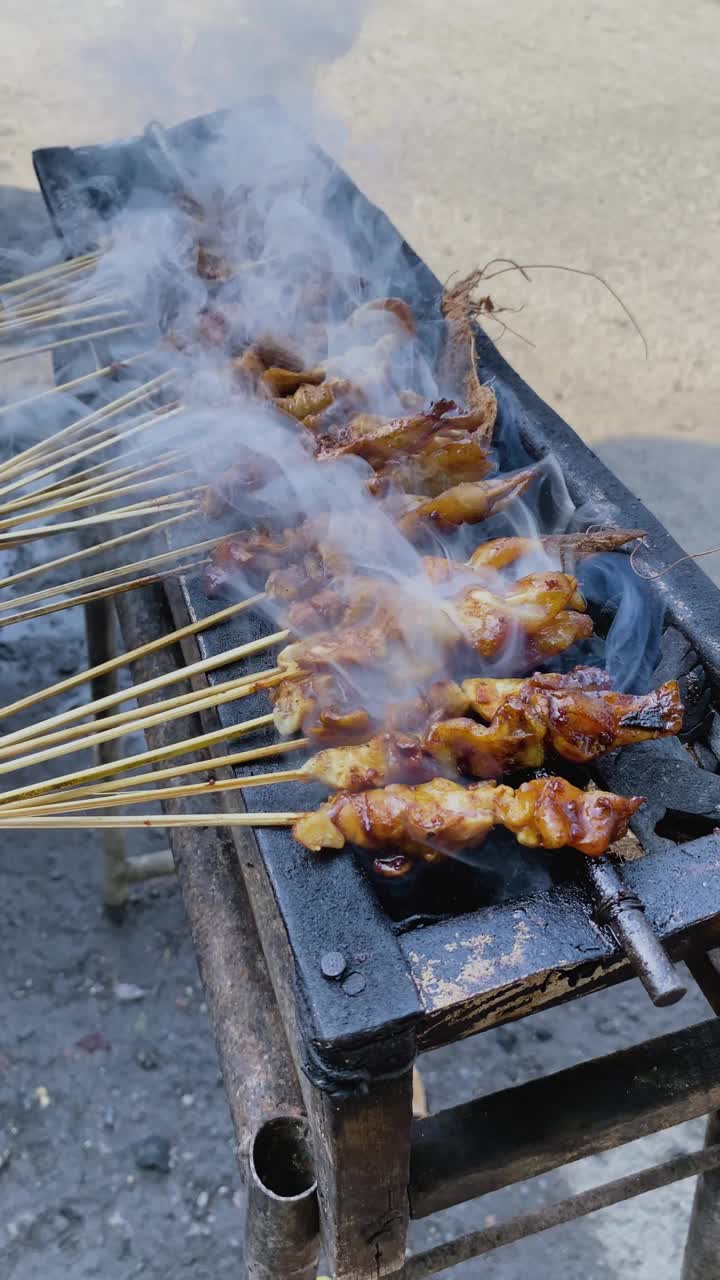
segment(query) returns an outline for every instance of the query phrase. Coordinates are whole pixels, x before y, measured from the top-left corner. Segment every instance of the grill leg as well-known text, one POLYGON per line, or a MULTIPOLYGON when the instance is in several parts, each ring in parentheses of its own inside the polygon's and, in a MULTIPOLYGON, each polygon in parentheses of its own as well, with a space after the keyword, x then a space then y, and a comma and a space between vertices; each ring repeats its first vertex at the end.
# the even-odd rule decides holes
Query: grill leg
MULTIPOLYGON (((716 1169, 699 1176, 697 1182, 683 1264, 682 1280, 720 1280, 720 1170, 716 1169)), ((715 1112, 709 1117, 705 1141, 706 1147, 720 1142, 720 1113, 715 1112)))
POLYGON ((317 1197, 311 1149, 305 1120, 291 1116, 282 1116, 266 1121, 255 1136, 250 1154, 244 1254, 245 1272, 244 1280, 316 1280, 320 1251, 317 1197))
MULTIPOLYGON (((128 899, 128 865, 124 833, 120 830, 107 830, 102 833, 104 859, 103 906, 108 916, 119 923, 124 917, 128 899)), ((111 598, 92 602, 84 606, 89 666, 93 667, 107 661, 115 655, 115 617, 114 608, 111 598)), ((103 698, 115 692, 117 688, 117 671, 94 677, 91 682, 91 700, 103 698)), ((100 743, 97 749, 100 764, 109 763, 117 757, 117 741, 100 743)))
POLYGON ((365 1096, 340 1099, 313 1088, 310 1107, 323 1241, 329 1273, 336 1280, 380 1280, 397 1272, 404 1263, 409 1215, 408 1188, 412 1109, 412 1070, 397 1079, 373 1084, 365 1096))

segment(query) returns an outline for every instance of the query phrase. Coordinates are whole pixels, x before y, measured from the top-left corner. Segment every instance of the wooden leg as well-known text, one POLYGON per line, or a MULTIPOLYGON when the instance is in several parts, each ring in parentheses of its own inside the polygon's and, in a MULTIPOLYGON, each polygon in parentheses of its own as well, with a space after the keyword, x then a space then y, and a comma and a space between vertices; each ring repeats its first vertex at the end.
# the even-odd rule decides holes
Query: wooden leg
MULTIPOLYGON (((124 917, 128 899, 128 867, 124 833, 120 830, 103 831, 104 865, 103 904, 106 912, 113 920, 120 921, 124 917)), ((109 660, 115 653, 115 614, 112 599, 105 599, 85 605, 85 619, 89 665, 93 667, 109 660)), ((91 695, 93 700, 103 698, 115 692, 117 688, 117 671, 94 677, 91 683, 91 695)), ((99 745, 98 750, 99 763, 104 764, 115 760, 117 753, 117 741, 110 741, 99 745)))
POLYGON ((339 1099, 313 1088, 310 1106, 323 1242, 330 1274, 337 1280, 378 1280, 399 1270, 404 1263, 409 1215, 408 1188, 412 1109, 412 1070, 397 1079, 372 1085, 365 1096, 339 1099))
MULTIPOLYGON (((715 1169, 698 1177, 685 1252, 682 1275, 682 1280, 720 1280, 720 1169, 715 1169)), ((720 1113, 716 1112, 709 1117, 705 1141, 706 1147, 720 1142, 720 1113)))

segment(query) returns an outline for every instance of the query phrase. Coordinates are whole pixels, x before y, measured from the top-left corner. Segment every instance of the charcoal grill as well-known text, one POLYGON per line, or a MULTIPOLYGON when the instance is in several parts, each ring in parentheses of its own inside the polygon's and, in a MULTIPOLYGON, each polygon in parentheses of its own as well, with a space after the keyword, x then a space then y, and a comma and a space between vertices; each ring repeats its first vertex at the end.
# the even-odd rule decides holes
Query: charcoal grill
MULTIPOLYGON (((179 833, 173 845, 240 1138, 283 1097, 293 1113, 301 1105, 287 1063, 286 1036, 312 1128, 324 1240, 336 1280, 397 1275, 409 1280, 675 1178, 713 1169, 720 1159, 715 1140, 700 1152, 457 1243, 404 1262, 407 1216, 421 1216, 720 1106, 720 1026, 714 1021, 439 1114, 411 1128, 411 1068, 418 1053, 641 974, 658 1003, 683 993, 662 952, 688 959, 716 1013, 720 1010, 716 972, 704 954, 720 940, 720 715, 720 594, 697 565, 688 561, 651 585, 665 615, 657 679, 679 678, 688 711, 684 740, 645 744, 600 761, 593 775, 608 788, 648 797, 632 824, 642 854, 618 866, 605 860, 589 880, 578 859, 548 858, 541 889, 518 860, 510 884, 484 861, 482 873, 447 867, 429 888, 419 880, 405 897, 388 897, 350 857, 311 859, 283 830, 261 830, 252 838, 179 833), (235 1024, 252 1003, 233 961, 250 937, 259 939, 268 969, 250 976, 250 991, 273 988, 281 1017, 243 1043, 235 1024), (265 1097, 251 1096, 238 1063, 264 1041, 273 1044, 277 1063, 265 1097)), ((54 226, 69 256, 91 248, 129 199, 163 200, 174 189, 173 153, 188 161, 211 144, 226 118, 222 113, 111 146, 36 151, 34 165, 54 226)), ((554 453, 576 507, 602 502, 619 525, 647 530, 654 563, 666 565, 683 555, 666 530, 510 367, 485 334, 479 332, 478 372, 498 393, 498 439, 503 468, 554 453)), ((359 266, 379 238, 397 245, 391 290, 411 302, 428 343, 434 341, 442 286, 388 220, 326 156, 328 200, 346 227, 359 266)), ((117 608, 128 647, 209 613, 212 608, 192 581, 118 597, 117 608)), ((200 656, 210 656, 266 632, 262 618, 243 615, 197 639, 200 656)), ((709 1173, 685 1274, 690 1278, 718 1221, 709 1173)), ((279 807, 270 788, 247 791, 249 810, 279 807)), ((150 677, 178 656, 161 652, 142 673, 150 677)), ((308 792, 283 793, 282 808, 304 807, 308 792)), ((178 738, 192 731, 185 722, 157 733, 178 738)), ((228 727, 242 715, 226 706, 216 713, 228 727)))

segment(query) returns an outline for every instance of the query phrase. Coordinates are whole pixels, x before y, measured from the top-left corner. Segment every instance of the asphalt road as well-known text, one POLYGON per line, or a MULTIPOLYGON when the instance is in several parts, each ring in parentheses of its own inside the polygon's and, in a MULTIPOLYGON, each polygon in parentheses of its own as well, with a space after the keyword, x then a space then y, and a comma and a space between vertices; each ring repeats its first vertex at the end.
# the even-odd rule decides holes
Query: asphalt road
MULTIPOLYGON (((0 138, 0 249, 13 259, 47 235, 28 157, 35 146, 93 141, 129 134, 154 116, 166 122, 232 101, 250 88, 307 84, 316 62, 319 99, 332 119, 323 134, 441 277, 499 257, 588 268, 606 277, 629 305, 647 338, 649 358, 621 310, 599 284, 571 274, 533 270, 531 286, 508 274, 488 286, 496 305, 525 306, 508 320, 528 341, 505 334, 505 354, 666 522, 691 551, 720 544, 716 260, 720 202, 718 152, 720 6, 713 2, 549 0, 545 3, 409 0, 374 5, 352 51, 329 68, 323 60, 349 42, 349 31, 312 18, 320 6, 197 4, 137 4, 5 0, 0 18, 0 87, 4 107, 0 138)), ((173 887, 141 892, 124 932, 114 931, 99 915, 97 851, 89 838, 53 847, 28 839, 0 858, 4 923, 0 936, 0 1253, 13 1280, 145 1276, 233 1276, 237 1267, 238 1213, 229 1129, 182 911, 173 887), (138 1171, 132 1144, 152 1134, 167 1139, 171 1153, 168 1173, 138 1171), (117 983, 135 983, 143 993, 132 1003, 117 999, 117 983)), ((698 994, 661 1015, 632 984, 427 1058, 425 1072, 433 1108, 654 1034, 706 1014, 698 994)), ((692 1187, 683 1184, 456 1270, 453 1277, 507 1280, 518 1274, 597 1280, 676 1280, 692 1187)), ((453 1211, 449 1223, 421 1225, 420 1241, 467 1228, 663 1156, 702 1138, 697 1124, 581 1165, 532 1187, 453 1211)), ((3 635, 0 700, 5 703, 21 684, 35 688, 83 662, 79 621, 3 635)), ((703 562, 720 581, 720 558, 703 562)))

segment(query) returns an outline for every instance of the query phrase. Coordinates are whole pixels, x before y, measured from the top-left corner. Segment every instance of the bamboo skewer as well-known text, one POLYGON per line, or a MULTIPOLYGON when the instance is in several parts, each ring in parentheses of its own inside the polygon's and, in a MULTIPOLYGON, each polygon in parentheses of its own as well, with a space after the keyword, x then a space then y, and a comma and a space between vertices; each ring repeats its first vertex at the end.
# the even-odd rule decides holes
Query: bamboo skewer
MULTIPOLYGON (((155 784, 160 781, 186 776, 200 772, 209 772, 247 764, 304 749, 312 744, 310 738, 297 738, 278 742, 265 747, 252 749, 203 760, 198 760, 182 765, 174 765, 144 773, 127 776, 123 775, 118 778, 85 786, 69 786, 58 792, 59 801, 53 796, 47 796, 43 799, 46 804, 70 801, 74 803, 81 797, 95 798, 104 795, 114 795, 147 784, 155 784)), ((13 809, 35 808, 35 799, 22 799, 11 805, 13 809)), ((5 795, 0 792, 0 815, 3 811, 5 795)))
MULTIPOLYGON (((133 791, 128 794, 101 795, 80 800, 65 800, 32 808, 32 815, 55 814, 106 807, 111 808, 147 803, 161 802, 183 798, 243 790, 265 785, 283 784, 291 782, 314 782, 313 777, 302 769, 284 770, 229 779, 133 791)), ((8 812, 16 812, 21 815, 26 811, 30 817, 30 812, 19 807, 11 810, 7 805, 8 812)), ((0 819, 4 814, 5 806, 0 805, 0 819)))
POLYGON ((7 549, 46 537, 55 536, 104 523, 111 523, 117 520, 135 519, 162 512, 191 508, 198 509, 197 499, 181 499, 180 494, 192 490, 188 490, 172 496, 172 500, 165 498, 133 504, 125 508, 116 509, 105 513, 57 524, 33 527, 15 535, 7 534, 0 536, 0 549, 7 549))
POLYGON ((150 524, 108 540, 85 547, 53 560, 44 562, 0 580, 0 589, 12 587, 32 576, 52 570, 74 561, 99 554, 134 540, 146 537, 156 530, 173 526, 192 518, 194 513, 189 511, 150 524))
POLYGON ((49 587, 0 603, 0 613, 34 603, 39 600, 46 599, 78 589, 84 589, 104 581, 114 579, 128 573, 135 573, 170 559, 200 552, 215 546, 220 539, 216 537, 193 544, 170 549, 128 564, 111 568, 64 583, 49 587))
POLYGON ((100 829, 200 827, 282 827, 291 826, 303 816, 304 812, 274 813, 264 813, 163 815, 121 815, 85 817, 65 816, 41 816, 37 817, 15 816, 0 819, 0 830, 19 829, 100 829))
POLYGON ((0 357, 0 365, 11 362, 15 360, 40 354, 78 343, 95 341, 117 334, 149 327, 146 321, 139 321, 117 326, 91 333, 57 341, 37 347, 22 349, 0 357))
POLYGON ((73 473, 73 478, 63 477, 27 494, 0 505, 0 511, 3 515, 32 506, 42 501, 85 492, 91 492, 106 488, 112 484, 139 478, 187 456, 180 449, 161 453, 156 461, 141 467, 134 463, 118 468, 113 466, 107 461, 103 461, 78 473, 73 473))
POLYGON ((70 279, 70 290, 67 283, 60 281, 55 284, 38 285, 19 296, 15 301, 7 300, 2 308, 7 314, 7 319, 0 320, 0 327, 15 323, 16 318, 48 310, 73 311, 98 305, 102 301, 125 301, 123 297, 118 298, 117 290, 104 288, 101 292, 82 292, 90 282, 79 281, 74 287, 70 279), (73 287, 78 292, 69 292, 73 287))
POLYGON ((84 317, 76 317, 66 320, 49 318, 41 313, 34 317, 22 318, 15 322, 0 323, 0 341, 6 338, 11 342, 25 331, 30 330, 31 326, 40 325, 38 330, 33 327, 27 336, 34 337, 41 335, 44 328, 54 333, 61 329, 76 328, 113 320, 123 319, 131 314, 128 308, 105 312, 84 317))
MULTIPOLYGON (((11 297, 4 299, 0 296, 0 306, 10 315, 17 314, 18 310, 41 305, 50 305, 74 295, 75 290, 79 291, 92 283, 92 275, 88 281, 81 278, 90 267, 82 267, 67 273, 57 279, 36 283, 11 297)), ((121 280, 116 283, 121 288, 121 280)))
MULTIPOLYGON (((125 484, 118 485, 115 478, 97 486, 66 497, 60 501, 38 509, 21 510, 0 520, 0 534, 19 527, 32 520, 49 517, 87 507, 99 506, 144 489, 155 489, 169 481, 176 481, 195 475, 192 470, 186 469, 181 471, 170 472, 125 484)), ((192 486, 194 487, 154 495, 158 499, 173 498, 200 490, 206 486, 192 486)))
MULTIPOLYGON (((267 727, 273 716, 258 717, 257 722, 247 721, 241 726, 233 726, 212 731, 133 755, 121 758, 64 775, 14 789, 0 794, 0 799, 4 803, 19 799, 23 800, 45 795, 49 792, 63 790, 76 784, 95 783, 116 774, 126 773, 137 767, 152 764, 180 755, 194 753, 234 737, 241 736, 255 728, 267 727)), ((296 748, 299 742, 295 740, 291 743, 273 745, 272 751, 288 750, 296 748)), ((261 755, 254 757, 249 751, 246 756, 248 763, 253 758, 264 758, 268 753, 268 748, 257 748, 261 755)))
POLYGON ((16 757, 18 748, 34 753, 65 742, 64 751, 68 753, 86 749, 87 743, 84 739, 93 734, 124 726, 123 735, 144 730, 148 717, 170 719, 199 710, 208 709, 207 698, 218 699, 212 705, 223 705, 226 701, 239 700, 276 685, 284 678, 284 674, 276 669, 259 678, 250 676, 237 677, 220 683, 210 689, 206 687, 177 695, 159 702, 132 708, 97 720, 93 730, 85 723, 60 729, 56 732, 42 734, 0 750, 0 760, 16 757))
MULTIPOLYGON (((27 710, 41 702, 68 692, 82 684, 89 683, 97 677, 139 660, 163 648, 183 641, 223 623, 261 602, 264 598, 264 593, 257 594, 235 603, 124 653, 118 654, 102 663, 79 672, 41 690, 17 700, 0 709, 0 717, 4 719, 27 710)), ((188 517, 173 517, 176 521, 188 517)))
POLYGON ((42 616, 80 605, 85 605, 95 601, 160 582, 169 577, 186 574, 207 564, 208 560, 201 560, 175 566, 171 569, 75 596, 66 600, 24 611, 0 620, 0 629, 25 621, 29 621, 42 616))
MULTIPOLYGON (((45 305, 41 303, 12 310, 8 319, 0 320, 0 335, 45 320, 51 320, 61 316, 94 309, 106 302, 122 302, 114 291, 94 295, 83 300, 67 303, 45 305)), ((100 318, 92 315, 83 323, 100 318)))
POLYGON ((173 371, 167 371, 149 380, 59 431, 27 448, 17 455, 0 466, 0 479, 14 475, 35 464, 32 460, 48 451, 53 452, 61 439, 72 437, 79 433, 83 434, 98 422, 115 415, 122 410, 152 395, 174 376, 173 371))
POLYGON ((100 249, 64 261, 26 275, 17 278, 0 286, 0 299, 3 294, 21 289, 25 285, 41 279, 46 279, 51 276, 73 273, 83 267, 87 269, 96 262, 102 253, 100 249))
POLYGON ((99 433, 95 443, 75 453, 69 450, 70 456, 58 462, 52 461, 40 471, 34 472, 29 479, 20 480, 0 491, 0 495, 24 486, 33 480, 39 480, 64 468, 83 458, 112 447, 136 434, 171 420, 183 411, 179 406, 159 413, 154 411, 148 415, 141 416, 132 427, 120 432, 115 428, 99 433))
POLYGON ((103 430, 65 447, 44 460, 47 464, 38 471, 34 471, 28 476, 23 477, 0 489, 0 497, 7 494, 74 464, 81 459, 113 447, 123 440, 172 419, 182 412, 182 407, 176 404, 145 412, 137 419, 128 419, 133 425, 122 431, 118 431, 118 426, 124 426, 123 422, 115 426, 103 430), (88 439, 94 442, 87 445, 88 439), (81 447, 77 450, 78 442, 81 447))
POLYGON ((73 379, 65 383, 55 385, 49 389, 23 399, 0 406, 0 416, 11 411, 23 409, 43 399, 55 394, 73 391, 78 387, 97 379, 119 373, 126 367, 146 357, 147 353, 143 352, 120 361, 109 364, 92 372, 73 379))
MULTIPOLYGON (((172 684, 187 680, 253 656, 260 651, 264 651, 274 643, 281 643, 289 634, 285 630, 272 636, 249 642, 218 654, 172 670, 154 678, 114 692, 100 699, 74 707, 21 729, 0 737, 0 757, 7 755, 20 742, 24 747, 30 739, 35 739, 76 720, 101 713, 116 705, 154 693, 172 684)), ((249 683, 261 681, 280 674, 281 668, 273 668, 260 673, 249 673, 240 678, 249 683)))

